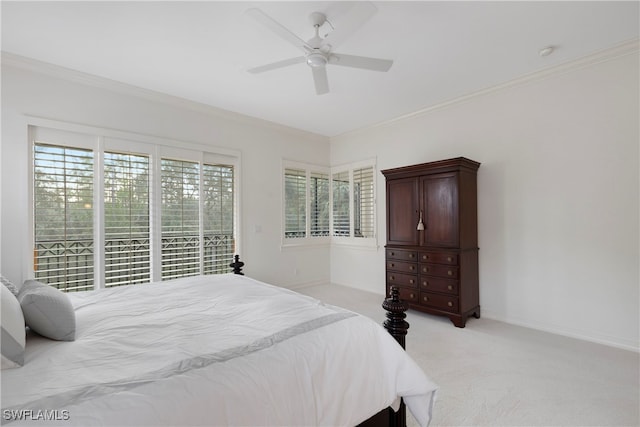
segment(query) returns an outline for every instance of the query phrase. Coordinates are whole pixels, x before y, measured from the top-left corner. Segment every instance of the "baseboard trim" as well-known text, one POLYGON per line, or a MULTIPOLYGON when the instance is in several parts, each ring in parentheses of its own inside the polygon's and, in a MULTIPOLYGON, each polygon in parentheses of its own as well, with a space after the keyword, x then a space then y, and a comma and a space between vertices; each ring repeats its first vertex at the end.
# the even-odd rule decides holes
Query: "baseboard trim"
POLYGON ((609 336, 600 334, 598 335, 579 330, 571 329, 552 324, 539 322, 530 322, 520 319, 502 316, 493 312, 487 310, 483 307, 482 312, 482 317, 489 319, 550 333, 557 335, 563 336, 604 345, 634 352, 640 353, 640 343, 631 341, 620 337, 609 336))
POLYGON ((318 281, 313 281, 297 283, 286 286, 287 288, 296 291, 294 290, 302 289, 314 286, 324 285, 328 285, 330 284, 329 280, 316 280, 318 281))

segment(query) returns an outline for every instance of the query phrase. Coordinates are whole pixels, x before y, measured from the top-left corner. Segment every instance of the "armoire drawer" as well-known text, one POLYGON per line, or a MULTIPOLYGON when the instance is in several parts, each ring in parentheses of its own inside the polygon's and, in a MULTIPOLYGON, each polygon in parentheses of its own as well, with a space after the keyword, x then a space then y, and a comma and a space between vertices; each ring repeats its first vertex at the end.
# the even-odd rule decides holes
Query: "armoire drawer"
POLYGON ((440 292, 449 294, 454 295, 458 295, 459 289, 459 281, 455 280, 446 279, 437 277, 425 276, 421 276, 420 281, 420 289, 423 291, 436 292, 440 292))
POLYGON ((406 250, 391 248, 386 248, 386 259, 392 259, 408 261, 417 262, 417 251, 406 250))
MULTIPOLYGON (((414 303, 418 303, 420 294, 418 290, 413 288, 409 288, 400 286, 397 286, 399 292, 399 296, 400 300, 414 303)), ((391 286, 387 285, 387 295, 391 294, 390 293, 390 287, 391 286)))
POLYGON ((458 254, 450 252, 420 252, 419 257, 420 262, 429 263, 443 264, 452 265, 458 265, 458 254))
POLYGON ((456 312, 458 311, 458 307, 459 305, 457 297, 446 295, 436 294, 421 292, 420 297, 419 303, 423 305, 436 308, 447 311, 456 312))
POLYGON ((386 263, 387 270, 391 270, 400 272, 404 272, 414 274, 417 272, 417 264, 408 262, 394 260, 389 258, 386 263))
POLYGON ((452 266, 433 264, 420 264, 420 270, 421 274, 442 277, 452 279, 457 279, 459 275, 459 268, 456 266, 452 266))
POLYGON ((388 271, 387 274, 387 284, 392 285, 405 286, 414 288, 418 288, 418 279, 416 275, 413 275, 388 271))

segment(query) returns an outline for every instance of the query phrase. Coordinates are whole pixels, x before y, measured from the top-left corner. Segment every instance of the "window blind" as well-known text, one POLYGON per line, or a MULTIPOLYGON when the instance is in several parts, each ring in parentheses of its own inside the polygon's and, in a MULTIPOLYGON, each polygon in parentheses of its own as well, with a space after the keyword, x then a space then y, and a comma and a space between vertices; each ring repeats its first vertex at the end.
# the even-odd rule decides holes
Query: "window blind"
POLYGON ((161 276, 163 280, 200 274, 200 226, 199 222, 200 174, 200 164, 192 162, 168 159, 161 159, 161 183, 162 189, 161 218, 161 234, 162 244, 161 251, 162 271, 161 276))
POLYGON ((214 274, 231 272, 229 265, 233 258, 235 246, 234 231, 234 169, 232 165, 217 165, 203 164, 203 197, 204 201, 203 216, 204 244, 204 274, 214 274))
POLYGON ((350 191, 349 174, 348 170, 343 172, 332 174, 333 209, 333 236, 350 236, 350 197, 349 195, 350 191))
POLYGON ((306 237, 306 171, 295 169, 285 169, 285 238, 301 238, 306 237))
POLYGON ((235 252, 236 206, 234 167, 235 157, 185 149, 175 149, 138 141, 63 131, 58 129, 30 126, 33 156, 33 268, 35 278, 65 291, 89 290, 104 286, 109 287, 201 274, 227 273, 235 252), (158 157, 152 156, 154 152, 165 153, 158 157))
POLYGON ((311 205, 310 214, 310 232, 311 236, 329 236, 330 232, 330 223, 329 219, 330 203, 329 178, 328 174, 319 173, 315 172, 311 172, 310 177, 310 201, 311 205))
POLYGON ((93 154, 90 150, 75 149, 35 142, 34 147, 34 231, 35 238, 34 259, 34 270, 36 279, 66 291, 73 291, 93 289, 94 265, 93 222, 93 154))
POLYGON ((105 286, 109 287, 130 284, 150 282, 151 275, 149 209, 149 158, 145 156, 105 152, 104 157, 104 191, 105 243, 105 286))
POLYGON ((373 167, 365 167, 367 168, 356 169, 353 171, 354 193, 354 237, 369 238, 374 237, 374 174, 373 167))

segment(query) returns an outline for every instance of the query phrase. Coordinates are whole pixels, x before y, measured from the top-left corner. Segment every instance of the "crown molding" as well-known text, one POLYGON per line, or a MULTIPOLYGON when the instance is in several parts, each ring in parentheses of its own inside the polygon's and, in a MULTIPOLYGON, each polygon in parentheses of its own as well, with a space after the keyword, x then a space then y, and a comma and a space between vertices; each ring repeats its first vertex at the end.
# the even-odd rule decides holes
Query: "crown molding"
POLYGON ((636 38, 624 42, 607 49, 602 50, 583 57, 520 76, 515 79, 496 85, 492 86, 421 109, 407 114, 335 136, 331 138, 331 142, 346 136, 359 134, 375 128, 391 125, 418 117, 458 104, 463 103, 481 96, 511 88, 516 87, 543 80, 550 77, 564 74, 622 57, 640 52, 640 39, 636 38))
POLYGON ((37 73, 67 81, 144 99, 149 101, 161 103, 174 107, 188 110, 252 126, 260 126, 296 135, 315 138, 326 141, 328 137, 266 120, 223 109, 198 102, 160 92, 124 83, 114 80, 41 61, 4 51, 2 51, 0 59, 2 66, 8 66, 23 70, 37 73))

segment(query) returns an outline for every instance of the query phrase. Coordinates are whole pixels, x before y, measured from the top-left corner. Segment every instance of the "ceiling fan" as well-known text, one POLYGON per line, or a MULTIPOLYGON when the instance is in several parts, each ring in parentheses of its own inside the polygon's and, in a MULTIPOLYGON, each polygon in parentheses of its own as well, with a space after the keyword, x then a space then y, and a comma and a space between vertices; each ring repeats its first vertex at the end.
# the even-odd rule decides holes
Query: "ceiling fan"
POLYGON ((326 68, 328 64, 357 68, 382 72, 388 71, 393 64, 392 60, 374 58, 337 53, 332 50, 341 43, 358 29, 376 13, 377 9, 371 2, 356 2, 342 20, 342 24, 336 28, 327 20, 327 16, 320 12, 312 12, 309 17, 316 34, 306 42, 258 8, 250 8, 246 13, 272 31, 283 39, 302 51, 303 55, 248 69, 248 73, 260 73, 300 63, 306 63, 311 69, 317 95, 329 93, 329 87, 326 68), (325 23, 329 23, 333 30, 323 38, 319 34, 320 29, 325 23))

